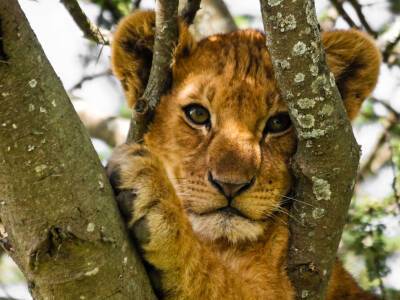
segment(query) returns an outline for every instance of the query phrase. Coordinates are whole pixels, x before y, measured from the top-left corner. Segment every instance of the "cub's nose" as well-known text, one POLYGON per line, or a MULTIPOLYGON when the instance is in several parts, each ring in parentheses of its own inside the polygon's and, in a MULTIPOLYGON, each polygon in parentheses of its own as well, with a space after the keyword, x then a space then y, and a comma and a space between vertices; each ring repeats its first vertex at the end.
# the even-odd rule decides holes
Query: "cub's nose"
POLYGON ((254 181, 254 177, 249 181, 238 183, 225 182, 217 179, 213 177, 213 176, 210 171, 208 174, 208 179, 211 184, 222 194, 226 197, 226 198, 231 199, 237 196, 248 189, 253 185, 254 181))

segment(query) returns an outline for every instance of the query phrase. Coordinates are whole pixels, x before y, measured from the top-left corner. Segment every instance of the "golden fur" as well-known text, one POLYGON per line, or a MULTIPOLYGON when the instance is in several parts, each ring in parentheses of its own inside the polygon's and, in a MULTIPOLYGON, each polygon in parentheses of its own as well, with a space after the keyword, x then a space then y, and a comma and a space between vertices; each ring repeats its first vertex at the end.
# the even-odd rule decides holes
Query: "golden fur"
MULTIPOLYGON (((148 235, 146 239, 137 237, 146 261, 159 271, 163 297, 169 299, 294 299, 294 293, 285 270, 288 239, 287 212, 284 204, 291 200, 287 196, 293 184, 289 162, 296 149, 295 131, 289 129, 281 133, 263 135, 263 130, 268 119, 278 113, 287 111, 286 105, 279 96, 263 34, 252 29, 208 37, 196 44, 184 24, 180 22, 180 38, 175 55, 172 86, 169 93, 162 98, 151 127, 145 138, 145 146, 125 145, 118 148, 110 161, 109 172, 118 172, 120 177, 119 190, 135 191, 136 197, 133 201, 131 227, 144 222, 148 235), (209 182, 209 173, 220 182, 235 185, 253 180, 250 188, 231 199, 230 205, 238 214, 221 210, 229 204, 227 198, 209 182), (208 128, 190 123, 182 108, 191 103, 200 104, 210 112, 212 126, 208 128)), ((352 30, 323 33, 322 40, 326 49, 328 65, 334 74, 350 118, 354 118, 362 102, 376 84, 380 61, 379 53, 371 40, 361 32, 352 30)), ((128 103, 132 106, 145 87, 149 72, 154 34, 154 14, 150 12, 137 12, 123 20, 117 29, 112 47, 112 66, 114 73, 122 82, 128 103)), ((328 289, 328 299, 375 299, 362 291, 350 275, 337 262, 328 289)))

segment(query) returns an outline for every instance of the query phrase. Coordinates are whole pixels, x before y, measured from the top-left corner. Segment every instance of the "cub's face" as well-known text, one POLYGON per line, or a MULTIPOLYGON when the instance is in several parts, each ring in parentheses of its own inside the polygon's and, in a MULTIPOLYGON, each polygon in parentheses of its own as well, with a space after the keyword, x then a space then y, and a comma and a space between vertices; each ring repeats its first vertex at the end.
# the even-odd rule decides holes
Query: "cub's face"
POLYGON ((262 35, 256 32, 243 32, 242 36, 234 33, 230 36, 216 37, 203 41, 192 55, 180 61, 180 70, 189 70, 179 74, 171 93, 163 98, 146 141, 162 160, 179 197, 196 233, 203 238, 212 240, 225 239, 235 243, 246 240, 255 240, 263 234, 266 220, 280 210, 281 203, 291 187, 291 181, 289 161, 295 149, 295 137, 286 106, 279 96, 273 77, 271 66, 262 35), (250 39, 254 42, 246 43, 250 39))
MULTIPOLYGON (((145 143, 162 161, 196 233, 202 238, 211 241, 221 240, 236 243, 255 241, 263 235, 267 222, 274 219, 292 186, 289 163, 296 149, 296 137, 287 113, 287 109, 278 92, 263 34, 252 30, 234 32, 229 34, 213 36, 196 43, 191 36, 185 24, 181 22, 179 26, 179 39, 172 68, 172 88, 162 99, 158 107, 151 127, 145 138, 145 143)), ((380 61, 379 52, 367 35, 353 30, 323 33, 322 40, 327 55, 326 60, 333 73, 350 119, 356 115, 363 101, 373 89, 377 80, 380 61)), ((113 72, 123 85, 128 104, 133 106, 142 93, 147 82, 150 70, 154 37, 154 13, 140 11, 125 18, 115 32, 112 48, 112 62, 113 72)))

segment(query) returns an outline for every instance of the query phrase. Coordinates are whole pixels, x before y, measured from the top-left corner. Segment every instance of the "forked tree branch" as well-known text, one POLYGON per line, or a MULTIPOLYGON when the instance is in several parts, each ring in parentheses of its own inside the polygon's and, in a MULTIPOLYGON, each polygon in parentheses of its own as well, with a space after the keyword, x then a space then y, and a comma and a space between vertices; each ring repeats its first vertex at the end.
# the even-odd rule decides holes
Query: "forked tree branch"
POLYGON ((348 14, 344 8, 343 4, 343 0, 332 0, 330 1, 337 11, 338 13, 346 22, 351 28, 358 28, 358 27, 351 17, 348 14))
POLYGON ((68 11, 75 22, 84 34, 86 38, 98 44, 105 45, 109 45, 110 41, 108 36, 109 34, 103 29, 98 28, 94 23, 90 21, 81 8, 76 0, 61 0, 61 2, 65 7, 68 11))
POLYGON ((313 0, 286 1, 282 0, 260 0, 268 47, 272 62, 277 83, 282 97, 287 104, 298 138, 297 151, 294 158, 293 169, 296 178, 295 199, 291 211, 292 218, 289 224, 291 235, 288 258, 288 273, 296 292, 296 299, 323 299, 330 276, 351 198, 359 160, 359 147, 356 142, 339 93, 332 75, 327 68, 313 0), (320 113, 327 104, 331 109, 327 116, 320 113), (308 105, 300 105, 299 99, 308 103, 308 105))
POLYGON ((362 10, 362 8, 358 0, 348 0, 353 7, 362 25, 368 33, 374 37, 377 37, 377 32, 371 28, 371 27, 366 19, 366 18, 362 10))
POLYGON ((335 8, 341 17, 346 21, 349 26, 355 28, 359 28, 344 8, 343 3, 346 1, 348 1, 354 9, 361 24, 369 34, 376 38, 378 35, 376 31, 372 29, 365 16, 362 10, 362 7, 357 0, 330 0, 331 3, 335 8))
POLYGON ((134 108, 131 122, 131 126, 128 135, 127 142, 142 142, 143 136, 146 132, 153 115, 155 109, 159 102, 161 97, 169 87, 171 83, 171 72, 170 68, 173 61, 173 54, 178 41, 178 0, 157 0, 155 10, 156 18, 156 32, 153 53, 152 65, 148 82, 143 95, 137 102, 134 108))

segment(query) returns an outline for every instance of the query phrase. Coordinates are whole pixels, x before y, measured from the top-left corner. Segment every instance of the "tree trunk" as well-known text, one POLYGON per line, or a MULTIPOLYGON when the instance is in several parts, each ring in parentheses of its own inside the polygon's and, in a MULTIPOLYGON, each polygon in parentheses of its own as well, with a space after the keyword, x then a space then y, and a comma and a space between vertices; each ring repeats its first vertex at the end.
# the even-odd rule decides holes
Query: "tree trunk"
POLYGON ((0 98, 2 107, 0 111, 0 218, 4 224, 7 237, 8 252, 25 274, 34 299, 155 299, 143 268, 129 240, 116 206, 110 186, 85 129, 78 118, 60 82, 49 63, 16 0, 8 0, 0 2, 0 98))
POLYGON ((280 0, 260 0, 267 39, 267 44, 273 64, 276 78, 282 96, 287 103, 298 136, 298 147, 294 163, 294 171, 297 181, 293 206, 291 210, 290 232, 291 237, 288 260, 288 272, 297 293, 297 299, 323 299, 325 291, 343 228, 354 185, 359 159, 359 148, 355 140, 339 93, 332 77, 326 65, 313 0, 286 1, 280 0), (332 112, 329 116, 319 113, 324 105, 329 105, 332 112), (296 102, 300 99, 312 101, 313 105, 300 107, 296 102))

